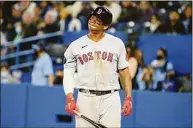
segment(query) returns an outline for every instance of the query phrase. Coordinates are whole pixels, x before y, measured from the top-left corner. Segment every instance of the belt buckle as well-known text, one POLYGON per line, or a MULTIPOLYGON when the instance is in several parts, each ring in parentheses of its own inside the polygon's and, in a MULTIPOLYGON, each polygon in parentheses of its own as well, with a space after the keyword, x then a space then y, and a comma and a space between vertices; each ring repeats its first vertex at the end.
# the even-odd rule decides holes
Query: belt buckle
POLYGON ((84 89, 82 92, 86 93, 90 93, 88 89, 84 89))
POLYGON ((96 95, 97 96, 101 96, 103 94, 100 92, 96 92, 95 96, 96 95))
POLYGON ((99 96, 103 95, 103 93, 99 91, 100 92, 96 92, 96 95, 99 96))

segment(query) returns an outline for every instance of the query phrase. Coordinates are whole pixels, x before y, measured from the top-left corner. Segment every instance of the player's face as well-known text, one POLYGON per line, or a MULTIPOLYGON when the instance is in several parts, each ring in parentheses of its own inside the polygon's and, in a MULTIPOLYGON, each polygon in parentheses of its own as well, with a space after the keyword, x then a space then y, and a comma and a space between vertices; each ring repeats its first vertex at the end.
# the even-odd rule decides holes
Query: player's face
POLYGON ((105 25, 104 27, 104 25, 100 18, 99 18, 95 16, 91 16, 88 22, 88 26, 89 30, 94 31, 104 31, 106 27, 105 25))

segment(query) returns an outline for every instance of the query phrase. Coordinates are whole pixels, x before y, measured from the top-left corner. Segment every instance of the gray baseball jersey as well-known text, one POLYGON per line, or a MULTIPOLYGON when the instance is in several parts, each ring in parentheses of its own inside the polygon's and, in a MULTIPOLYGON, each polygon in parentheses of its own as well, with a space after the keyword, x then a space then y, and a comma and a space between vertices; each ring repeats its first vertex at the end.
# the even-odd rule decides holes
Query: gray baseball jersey
MULTIPOLYGON (((76 88, 80 88, 94 90, 104 90, 119 89, 120 87, 118 80, 118 75, 117 70, 119 69, 123 69, 129 66, 128 62, 126 60, 126 52, 124 44, 121 39, 118 38, 109 34, 105 33, 105 36, 98 42, 97 43, 89 39, 87 35, 81 37, 70 44, 64 55, 65 61, 64 68, 69 68, 74 70, 72 71, 77 71, 75 82, 75 84, 76 88)), ((65 78, 65 73, 64 76, 65 78)))

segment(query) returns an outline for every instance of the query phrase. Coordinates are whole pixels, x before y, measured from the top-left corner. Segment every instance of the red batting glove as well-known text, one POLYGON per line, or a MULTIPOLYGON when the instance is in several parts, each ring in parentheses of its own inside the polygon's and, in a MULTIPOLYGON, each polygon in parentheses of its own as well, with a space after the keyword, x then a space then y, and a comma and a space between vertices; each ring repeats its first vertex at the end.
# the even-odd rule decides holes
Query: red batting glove
POLYGON ((122 110, 121 110, 125 117, 126 116, 127 116, 131 114, 132 110, 132 97, 131 96, 127 96, 127 98, 126 96, 123 104, 122 110))
POLYGON ((69 114, 74 114, 74 110, 77 111, 78 111, 78 110, 77 106, 73 97, 67 97, 67 99, 65 109, 69 114))

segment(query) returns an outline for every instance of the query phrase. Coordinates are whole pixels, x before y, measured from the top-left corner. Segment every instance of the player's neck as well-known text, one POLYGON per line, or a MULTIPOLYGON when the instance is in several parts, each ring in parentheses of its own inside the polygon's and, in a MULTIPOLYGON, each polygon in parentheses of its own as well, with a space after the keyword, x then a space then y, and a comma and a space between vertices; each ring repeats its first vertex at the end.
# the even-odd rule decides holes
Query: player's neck
POLYGON ((98 42, 105 36, 105 33, 104 32, 96 33, 91 32, 87 35, 88 37, 88 38, 97 43, 98 42))

